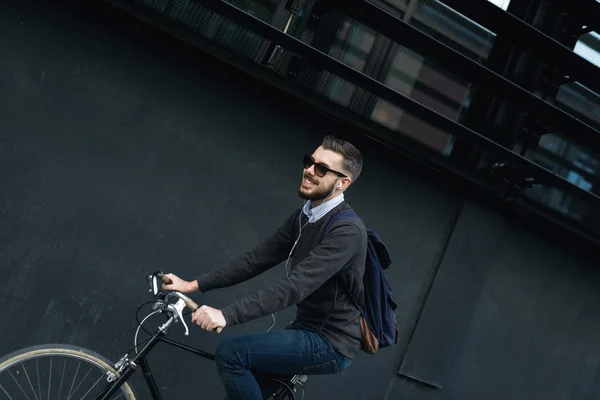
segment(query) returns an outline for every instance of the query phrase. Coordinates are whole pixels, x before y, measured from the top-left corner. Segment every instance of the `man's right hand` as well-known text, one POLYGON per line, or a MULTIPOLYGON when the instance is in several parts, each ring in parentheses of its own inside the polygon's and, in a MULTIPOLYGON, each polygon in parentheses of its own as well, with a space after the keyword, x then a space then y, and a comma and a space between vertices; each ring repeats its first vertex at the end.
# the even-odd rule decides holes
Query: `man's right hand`
POLYGON ((163 290, 173 290, 178 291, 182 293, 191 293, 199 290, 197 280, 190 281, 186 281, 173 274, 165 274, 164 276, 170 279, 172 283, 168 284, 163 284, 162 286, 163 290))

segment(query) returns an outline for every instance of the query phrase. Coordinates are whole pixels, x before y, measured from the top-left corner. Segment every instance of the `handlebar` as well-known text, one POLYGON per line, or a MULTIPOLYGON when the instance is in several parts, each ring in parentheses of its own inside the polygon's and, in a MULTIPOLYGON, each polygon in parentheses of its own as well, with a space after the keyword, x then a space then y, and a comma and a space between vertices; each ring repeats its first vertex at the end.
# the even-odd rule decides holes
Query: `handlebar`
MULTIPOLYGON (((178 293, 179 297, 184 300, 185 303, 188 308, 193 312, 195 312, 199 307, 199 305, 190 298, 185 295, 181 293, 178 293)), ((170 284, 173 282, 161 272, 159 272, 156 276, 165 284, 170 284)), ((215 329, 217 333, 221 333, 221 332, 223 328, 222 327, 218 327, 215 329)))

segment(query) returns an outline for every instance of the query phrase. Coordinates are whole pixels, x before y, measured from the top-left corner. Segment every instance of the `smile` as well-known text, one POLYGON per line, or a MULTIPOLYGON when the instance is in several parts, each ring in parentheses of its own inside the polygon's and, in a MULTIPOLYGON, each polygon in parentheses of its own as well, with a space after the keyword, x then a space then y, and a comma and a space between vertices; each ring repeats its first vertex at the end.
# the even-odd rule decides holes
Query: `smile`
POLYGON ((306 177, 304 177, 302 183, 303 181, 303 185, 307 186, 314 185, 318 184, 310 180, 306 177))

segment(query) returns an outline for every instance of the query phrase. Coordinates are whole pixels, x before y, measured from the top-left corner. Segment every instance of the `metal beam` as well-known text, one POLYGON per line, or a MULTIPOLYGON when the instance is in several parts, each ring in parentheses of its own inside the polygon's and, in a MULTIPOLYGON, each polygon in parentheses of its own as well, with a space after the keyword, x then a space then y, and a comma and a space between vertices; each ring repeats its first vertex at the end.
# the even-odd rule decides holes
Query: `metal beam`
POLYGON ((593 37, 589 35, 585 35, 580 38, 580 42, 586 45, 597 52, 600 53, 600 39, 593 37))
MULTIPOLYGON (((439 0, 443 3, 465 16, 475 21, 498 35, 504 35, 511 38, 514 44, 525 49, 539 56, 572 78, 600 95, 600 68, 596 66, 545 34, 511 14, 501 9, 488 1, 480 0, 471 1, 457 0, 439 0)), ((600 18, 600 10, 596 10, 596 19, 600 18)), ((589 2, 597 4, 591 8, 600 8, 598 4, 591 0, 589 2)), ((578 7, 581 1, 571 1, 578 7)))
POLYGON ((395 16, 367 1, 361 0, 346 0, 340 7, 340 11, 386 36, 400 44, 413 50, 442 66, 478 85, 492 88, 498 95, 519 105, 525 111, 542 120, 549 122, 568 136, 581 143, 600 148, 600 132, 582 121, 536 96, 505 78, 406 23, 395 16))

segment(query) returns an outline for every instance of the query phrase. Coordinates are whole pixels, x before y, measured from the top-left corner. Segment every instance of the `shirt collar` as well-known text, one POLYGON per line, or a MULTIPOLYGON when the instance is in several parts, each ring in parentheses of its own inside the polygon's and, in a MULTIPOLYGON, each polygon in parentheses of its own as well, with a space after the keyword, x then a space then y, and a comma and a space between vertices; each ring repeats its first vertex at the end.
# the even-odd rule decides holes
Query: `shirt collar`
POLYGON ((309 224, 316 222, 324 216, 330 211, 344 201, 344 195, 342 192, 340 195, 315 207, 311 209, 310 206, 310 200, 306 201, 302 210, 305 215, 307 215, 309 224))

